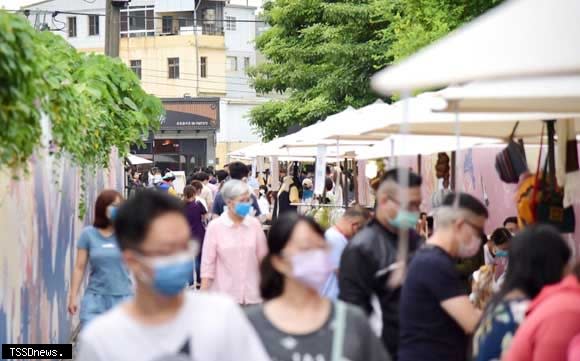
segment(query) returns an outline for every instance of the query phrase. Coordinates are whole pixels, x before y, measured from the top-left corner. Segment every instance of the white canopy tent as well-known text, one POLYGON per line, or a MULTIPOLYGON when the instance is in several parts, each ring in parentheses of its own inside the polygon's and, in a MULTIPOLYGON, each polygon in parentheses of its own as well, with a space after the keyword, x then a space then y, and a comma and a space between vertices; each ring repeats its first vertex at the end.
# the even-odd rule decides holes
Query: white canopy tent
POLYGON ((386 94, 398 91, 407 91, 463 83, 468 81, 532 76, 580 74, 580 46, 578 46, 578 34, 580 34, 580 0, 511 0, 490 11, 438 41, 418 52, 407 59, 380 72, 373 79, 373 86, 377 91, 386 94))
MULTIPOLYGON (((333 138, 333 140, 327 138, 331 136, 339 130, 352 131, 358 126, 358 122, 363 121, 358 116, 359 110, 349 107, 342 112, 328 116, 325 120, 306 127, 302 129, 298 132, 290 136, 282 138, 281 141, 283 147, 309 147, 321 145, 336 146, 348 146, 354 148, 362 148, 369 147, 384 138, 379 136, 369 137, 361 137, 361 139, 352 138, 346 139, 333 138)), ((390 106, 379 101, 371 105, 379 107, 387 107, 390 106)))
POLYGON ((443 110, 447 111, 468 112, 571 112, 580 113, 580 75, 574 76, 540 77, 497 81, 487 81, 475 82, 462 86, 447 88, 437 93, 448 102, 443 110))
POLYGON ((138 156, 132 154, 128 154, 127 157, 128 161, 133 165, 137 165, 148 164, 154 163, 152 161, 138 156))
MULTIPOLYGON (((421 154, 426 155, 457 150, 457 138, 452 136, 405 135, 397 134, 388 137, 374 146, 360 152, 356 159, 373 159, 384 158, 390 156, 409 156, 421 154)), ((487 138, 465 137, 461 137, 460 144, 462 148, 471 148, 476 146, 480 146, 500 143, 500 139, 487 138)))
MULTIPOLYGON (((344 122, 344 126, 328 128, 328 131, 320 135, 328 139, 338 140, 342 142, 351 141, 381 141, 384 139, 384 135, 376 135, 372 134, 368 135, 363 135, 359 133, 362 126, 366 129, 379 126, 385 122, 385 116, 391 107, 392 106, 379 100, 348 114, 344 122)), ((445 105, 444 101, 441 105, 445 105)))
MULTIPOLYGON (((405 131, 411 134, 428 135, 454 135, 458 133, 462 136, 497 138, 504 139, 511 134, 516 122, 520 122, 514 137, 521 138, 538 137, 542 130, 542 120, 555 119, 580 118, 580 113, 464 113, 436 112, 432 110, 433 103, 431 94, 407 99, 394 104, 385 115, 381 125, 369 127, 361 126, 359 131, 361 135, 378 135, 387 136, 405 131), (404 123, 404 116, 408 116, 408 123, 404 123)), ((576 120, 576 129, 580 129, 580 120, 576 120)))

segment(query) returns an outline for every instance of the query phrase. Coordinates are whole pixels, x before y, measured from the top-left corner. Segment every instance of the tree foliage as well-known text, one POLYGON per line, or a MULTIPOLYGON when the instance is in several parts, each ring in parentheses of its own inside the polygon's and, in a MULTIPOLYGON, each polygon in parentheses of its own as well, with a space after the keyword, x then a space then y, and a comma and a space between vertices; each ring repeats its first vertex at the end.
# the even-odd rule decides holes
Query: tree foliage
POLYGON ((376 98, 369 85, 369 79, 377 70, 416 51, 491 7, 500 0, 272 0, 265 4, 263 18, 271 27, 257 38, 256 47, 268 60, 249 71, 256 91, 263 93, 274 92, 285 93, 288 97, 283 100, 273 100, 254 108, 250 115, 251 122, 260 130, 264 139, 268 140, 285 133, 291 125, 309 125, 349 106, 359 107, 372 103, 376 98))
POLYGON ((131 144, 140 142, 141 136, 158 127, 163 109, 160 100, 143 92, 136 75, 119 60, 101 55, 79 53, 61 37, 52 33, 35 31, 24 17, 0 11, 0 111, 0 167, 5 166, 15 169, 26 169, 29 158, 39 146, 41 134, 40 117, 42 111, 50 117, 53 140, 58 146, 58 155, 67 153, 77 165, 94 169, 107 166, 112 148, 116 146, 122 155, 127 153, 131 144))

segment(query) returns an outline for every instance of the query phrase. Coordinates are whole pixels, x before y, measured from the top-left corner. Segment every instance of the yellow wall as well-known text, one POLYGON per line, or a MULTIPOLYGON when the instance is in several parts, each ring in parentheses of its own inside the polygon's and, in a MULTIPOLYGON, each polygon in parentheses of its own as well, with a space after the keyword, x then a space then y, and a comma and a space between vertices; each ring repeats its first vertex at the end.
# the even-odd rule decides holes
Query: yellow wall
POLYGON ((228 160, 227 154, 234 151, 247 147, 256 143, 252 142, 218 142, 216 145, 216 157, 220 161, 215 166, 216 169, 221 169, 227 163, 233 161, 233 159, 228 160))
POLYGON ((198 68, 195 50, 195 37, 191 35, 176 35, 174 36, 164 36, 129 38, 122 38, 120 44, 120 57, 129 65, 131 60, 141 60, 142 72, 142 86, 148 92, 162 98, 181 97, 186 93, 193 96, 215 95, 219 96, 226 94, 225 61, 225 45, 223 36, 217 36, 199 35, 199 58, 204 56, 208 58, 207 78, 200 78, 199 87, 199 93, 196 93, 196 76, 198 68), (167 58, 178 57, 180 65, 180 79, 169 79, 167 58))

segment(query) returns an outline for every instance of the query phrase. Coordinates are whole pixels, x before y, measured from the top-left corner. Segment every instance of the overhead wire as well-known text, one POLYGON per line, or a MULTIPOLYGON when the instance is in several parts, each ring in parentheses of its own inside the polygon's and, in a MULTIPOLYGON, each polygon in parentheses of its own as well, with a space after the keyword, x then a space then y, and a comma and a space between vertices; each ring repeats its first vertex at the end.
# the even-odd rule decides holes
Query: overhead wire
MULTIPOLYGON (((207 20, 200 20, 203 22, 238 23, 262 23, 266 24, 266 22, 262 20, 238 19, 234 17, 229 18, 231 19, 224 19, 226 18, 207 20)), ((121 12, 121 14, 126 13, 129 18, 139 18, 150 19, 163 20, 165 16, 156 16, 138 15, 132 14, 132 12, 141 11, 153 10, 153 8, 141 8, 137 9, 132 9, 128 11, 121 12)), ((95 13, 84 12, 64 11, 58 10, 57 12, 61 14, 69 15, 90 16, 94 16, 105 17, 107 14, 95 13)), ((54 10, 30 9, 22 10, 21 8, 16 10, 8 10, 6 11, 23 13, 28 12, 29 14, 34 12, 39 13, 52 13, 54 10)), ((191 21, 192 23, 196 22, 196 19, 192 17, 175 17, 171 16, 172 21, 187 20, 191 21)))

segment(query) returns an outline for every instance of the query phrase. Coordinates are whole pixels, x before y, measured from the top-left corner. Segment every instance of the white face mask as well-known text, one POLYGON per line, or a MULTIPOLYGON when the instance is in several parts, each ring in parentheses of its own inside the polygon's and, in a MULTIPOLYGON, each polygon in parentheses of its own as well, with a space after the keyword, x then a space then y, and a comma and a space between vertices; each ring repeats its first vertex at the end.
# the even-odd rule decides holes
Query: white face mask
POLYGON ((320 291, 328 279, 332 271, 332 266, 330 260, 330 255, 328 251, 317 249, 299 253, 291 257, 292 271, 292 276, 298 281, 308 287, 315 290, 320 291))

